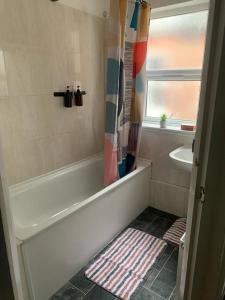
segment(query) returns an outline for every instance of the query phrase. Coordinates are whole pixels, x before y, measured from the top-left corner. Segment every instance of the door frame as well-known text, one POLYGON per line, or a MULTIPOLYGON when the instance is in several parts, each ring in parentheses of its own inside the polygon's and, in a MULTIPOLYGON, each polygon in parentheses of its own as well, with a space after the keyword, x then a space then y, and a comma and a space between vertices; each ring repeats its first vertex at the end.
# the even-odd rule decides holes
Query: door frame
POLYGON ((219 300, 223 299, 224 289, 225 267, 225 193, 224 189, 225 183, 225 79, 225 0, 211 0, 210 5, 207 34, 205 56, 202 79, 202 85, 200 98, 193 167, 189 200, 186 241, 184 250, 183 269, 181 280, 182 299, 187 300, 213 300, 219 300))

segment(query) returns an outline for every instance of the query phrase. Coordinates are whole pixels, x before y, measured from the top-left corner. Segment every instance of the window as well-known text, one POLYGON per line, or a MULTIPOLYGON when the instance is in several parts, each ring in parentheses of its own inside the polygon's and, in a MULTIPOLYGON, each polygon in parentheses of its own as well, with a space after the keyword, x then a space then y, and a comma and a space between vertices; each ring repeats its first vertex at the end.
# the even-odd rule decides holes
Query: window
POLYGON ((150 32, 148 50, 146 75, 147 81, 147 96, 145 116, 146 121, 153 123, 159 123, 159 119, 161 114, 165 113, 170 116, 169 125, 179 125, 183 122, 192 124, 196 122, 200 90, 201 74, 204 52, 206 27, 208 12, 207 10, 153 19, 150 24, 150 32))

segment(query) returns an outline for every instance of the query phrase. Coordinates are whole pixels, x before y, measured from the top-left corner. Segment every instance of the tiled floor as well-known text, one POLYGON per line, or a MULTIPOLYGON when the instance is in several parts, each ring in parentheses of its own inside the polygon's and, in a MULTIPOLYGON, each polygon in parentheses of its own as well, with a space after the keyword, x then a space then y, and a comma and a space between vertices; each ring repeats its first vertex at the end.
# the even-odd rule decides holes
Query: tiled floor
MULTIPOLYGON (((132 296, 131 300, 175 300, 175 295, 176 273, 178 257, 178 248, 168 245, 164 252, 149 271, 146 279, 139 287, 136 293, 132 296)), ((77 274, 60 290, 50 299, 53 300, 115 300, 119 299, 85 278, 84 273, 86 267, 77 274)), ((131 223, 128 227, 132 227, 151 234, 161 239, 165 232, 172 224, 176 220, 175 216, 150 208, 148 208, 131 223)))

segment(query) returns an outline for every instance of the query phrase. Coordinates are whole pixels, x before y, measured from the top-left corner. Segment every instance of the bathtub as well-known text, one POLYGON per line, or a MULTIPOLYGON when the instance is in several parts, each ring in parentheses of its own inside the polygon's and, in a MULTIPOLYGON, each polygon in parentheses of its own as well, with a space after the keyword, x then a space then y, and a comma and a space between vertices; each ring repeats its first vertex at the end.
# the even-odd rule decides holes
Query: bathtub
POLYGON ((108 187, 104 188, 103 183, 103 162, 101 156, 97 156, 66 167, 61 169, 10 187, 10 199, 18 247, 21 269, 21 273, 24 291, 24 300, 47 300, 77 272, 99 251, 140 213, 147 207, 149 199, 150 163, 140 159, 137 169, 130 174, 114 183, 108 187))

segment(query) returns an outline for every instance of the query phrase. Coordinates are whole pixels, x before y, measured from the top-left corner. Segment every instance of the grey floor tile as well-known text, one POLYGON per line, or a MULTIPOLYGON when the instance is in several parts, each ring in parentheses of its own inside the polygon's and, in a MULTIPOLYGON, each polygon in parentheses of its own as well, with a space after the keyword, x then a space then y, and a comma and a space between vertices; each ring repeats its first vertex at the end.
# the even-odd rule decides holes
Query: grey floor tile
POLYGON ((170 270, 163 268, 153 283, 151 287, 151 291, 152 289, 153 291, 161 296, 166 299, 170 299, 169 298, 176 284, 176 273, 170 270))
POLYGON ((159 216, 165 217, 169 219, 174 222, 178 217, 172 214, 165 212, 159 210, 154 208, 150 208, 152 212, 159 216))
POLYGON ((155 212, 150 208, 148 208, 142 212, 137 218, 137 220, 145 222, 149 222, 150 223, 158 216, 157 212, 155 212))
POLYGON ((84 273, 84 271, 87 269, 85 268, 84 268, 74 276, 70 281, 73 285, 83 291, 85 294, 90 291, 90 290, 94 285, 94 283, 87 279, 84 273))
POLYGON ((143 288, 132 298, 130 299, 133 300, 165 300, 159 295, 158 295, 152 291, 150 291, 144 288, 143 288))
POLYGON ((148 232, 150 234, 159 238, 162 238, 166 231, 170 228, 174 221, 170 219, 163 216, 158 216, 152 223, 148 225, 147 233, 148 232))
POLYGON ((177 300, 176 294, 176 290, 174 288, 174 290, 170 296, 169 300, 177 300))
POLYGON ((178 248, 175 248, 172 253, 165 265, 164 267, 172 271, 177 272, 178 255, 178 248))
POLYGON ((148 289, 150 289, 153 282, 159 273, 160 271, 152 267, 149 272, 147 279, 143 281, 145 282, 142 283, 142 286, 148 289))
POLYGON ((149 223, 147 222, 141 221, 136 219, 127 227, 132 227, 132 228, 146 232, 147 232, 149 225, 149 223))
POLYGON ((174 246, 172 246, 168 244, 165 250, 164 251, 158 258, 154 264, 153 267, 158 270, 161 270, 164 265, 171 255, 174 249, 174 246))
POLYGON ((68 283, 61 289, 52 297, 51 296, 50 300, 82 300, 84 298, 85 294, 73 286, 72 284, 68 283))
POLYGON ((84 298, 84 300, 114 300, 119 299, 113 295, 102 288, 96 285, 84 298))

